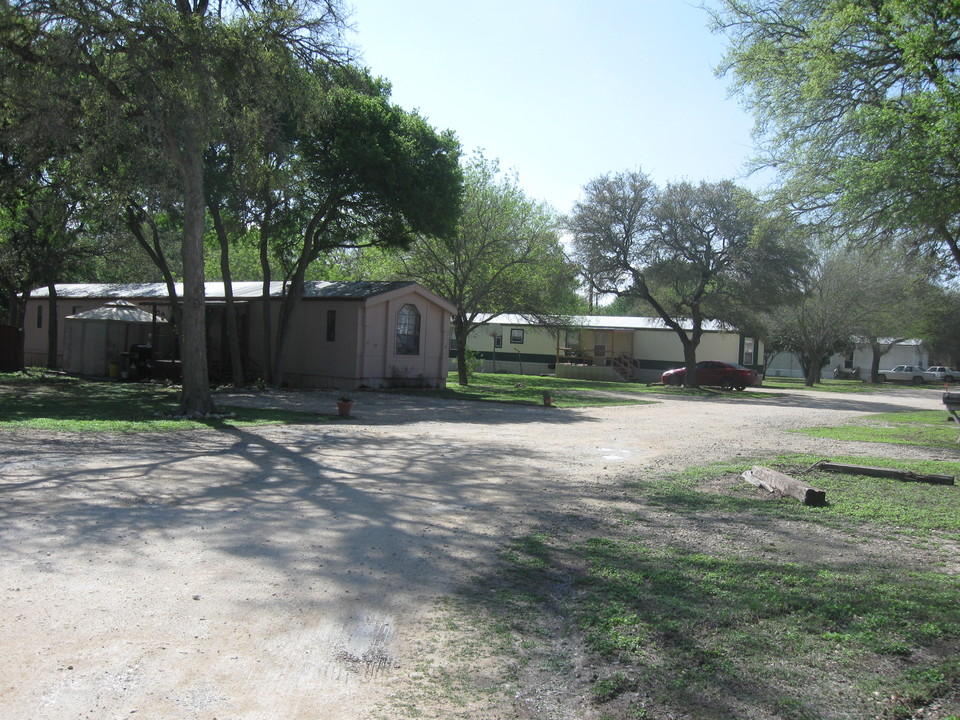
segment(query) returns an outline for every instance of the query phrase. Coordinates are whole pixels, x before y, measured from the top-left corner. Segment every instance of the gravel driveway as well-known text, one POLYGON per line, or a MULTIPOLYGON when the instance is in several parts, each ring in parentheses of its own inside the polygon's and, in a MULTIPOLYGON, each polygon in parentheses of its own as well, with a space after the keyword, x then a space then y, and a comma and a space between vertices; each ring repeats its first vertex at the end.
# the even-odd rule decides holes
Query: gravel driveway
MULTIPOLYGON (((492 563, 502 542, 552 515, 600 510, 619 494, 618 478, 716 460, 793 451, 836 452, 829 442, 784 431, 804 426, 837 424, 866 413, 906 409, 942 409, 938 392, 900 388, 878 394, 770 393, 767 399, 653 397, 654 404, 583 409, 520 407, 365 393, 357 396, 351 420, 320 424, 167 434, 86 436, 25 431, 0 431, 0 719, 144 718, 297 719, 392 717, 386 700, 399 686, 416 682, 415 653, 439 598, 492 563)), ((219 402, 333 411, 334 392, 223 395, 219 402)), ((883 446, 847 444, 842 454, 882 454, 883 446)), ((887 452, 933 458, 929 451, 899 446, 887 452)))

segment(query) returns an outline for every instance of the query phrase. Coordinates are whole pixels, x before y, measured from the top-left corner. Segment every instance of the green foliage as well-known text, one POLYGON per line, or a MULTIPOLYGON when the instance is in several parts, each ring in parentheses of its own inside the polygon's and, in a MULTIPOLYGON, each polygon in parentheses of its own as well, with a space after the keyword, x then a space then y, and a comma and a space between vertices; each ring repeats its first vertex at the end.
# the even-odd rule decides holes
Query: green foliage
MULTIPOLYGON (((501 174, 498 164, 479 155, 467 161, 464 170, 465 187, 455 233, 448 237, 421 235, 407 251, 397 255, 402 277, 416 281, 450 301, 457 308, 454 319, 460 362, 465 363, 466 336, 482 322, 480 314, 520 313, 542 318, 566 312, 577 304, 575 271, 567 260, 560 242, 558 221, 553 211, 543 204, 527 197, 515 177, 501 174)), ((464 363, 458 376, 462 385, 467 383, 467 369, 464 363)))
POLYGON ((484 360, 482 354, 478 351, 472 351, 468 350, 466 354, 466 368, 468 377, 472 378, 481 371, 484 360))
POLYGON ((845 253, 839 251, 825 257, 811 274, 804 295, 795 302, 781 305, 768 312, 763 319, 767 353, 788 352, 796 355, 806 377, 806 384, 810 386, 819 381, 822 368, 828 363, 831 356, 848 348, 860 325, 862 290, 855 266, 847 262, 845 253))
POLYGON ((734 74, 735 86, 755 113, 765 162, 776 167, 786 181, 783 200, 810 213, 814 222, 842 222, 881 246, 900 235, 920 250, 937 252, 944 263, 955 271, 960 267, 957 230, 960 208, 957 191, 960 112, 956 101, 960 84, 955 62, 960 13, 956 2, 885 0, 858 3, 846 0, 724 0, 714 16, 715 27, 728 35, 731 43, 723 69, 734 74))
POLYGON ((758 310, 796 295, 804 275, 808 254, 803 244, 797 242, 792 224, 785 217, 770 214, 755 196, 730 182, 690 184, 676 182, 659 191, 644 173, 637 171, 597 177, 584 187, 584 199, 577 203, 568 225, 574 237, 575 257, 592 290, 634 300, 647 307, 678 335, 689 371, 684 382, 689 386, 696 380, 693 370, 705 320, 714 319, 744 327, 758 310))

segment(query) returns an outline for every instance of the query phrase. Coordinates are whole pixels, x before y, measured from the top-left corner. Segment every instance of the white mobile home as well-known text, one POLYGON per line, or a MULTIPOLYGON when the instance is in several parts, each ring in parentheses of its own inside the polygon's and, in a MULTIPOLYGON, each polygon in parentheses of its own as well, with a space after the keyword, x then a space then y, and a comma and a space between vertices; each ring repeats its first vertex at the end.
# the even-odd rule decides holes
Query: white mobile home
MULTIPOLYGON (((663 371, 683 365, 683 350, 678 336, 658 318, 610 316, 575 316, 562 327, 545 326, 518 315, 500 315, 474 330, 468 338, 468 350, 482 358, 484 372, 505 372, 525 374, 555 374, 559 377, 621 381, 657 382, 663 371)), ((739 363, 761 371, 762 367, 757 364, 763 350, 758 340, 712 322, 706 323, 702 339, 697 351, 697 358, 739 363)))

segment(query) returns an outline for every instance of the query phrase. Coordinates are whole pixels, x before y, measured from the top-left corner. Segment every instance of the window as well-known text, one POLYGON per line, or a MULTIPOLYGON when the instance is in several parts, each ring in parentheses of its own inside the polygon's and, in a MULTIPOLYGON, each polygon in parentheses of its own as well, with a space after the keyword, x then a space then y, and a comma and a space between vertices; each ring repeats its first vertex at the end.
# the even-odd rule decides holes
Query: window
POLYGON ((419 355, 420 327, 420 314, 415 305, 409 303, 402 306, 398 313, 397 320, 396 355, 419 355))
POLYGON ((335 341, 336 329, 336 310, 328 310, 326 316, 326 341, 335 341))
POLYGON ((521 328, 514 328, 510 330, 510 340, 511 344, 523 344, 524 340, 524 330, 521 328))
POLYGON ((754 364, 755 346, 754 338, 745 338, 744 341, 743 360, 742 361, 744 365, 750 365, 754 364))
POLYGON ((37 321, 36 328, 43 328, 43 306, 37 306, 37 321))
POLYGON ((502 334, 497 334, 493 335, 494 348, 502 348, 502 342, 503 338, 502 334))

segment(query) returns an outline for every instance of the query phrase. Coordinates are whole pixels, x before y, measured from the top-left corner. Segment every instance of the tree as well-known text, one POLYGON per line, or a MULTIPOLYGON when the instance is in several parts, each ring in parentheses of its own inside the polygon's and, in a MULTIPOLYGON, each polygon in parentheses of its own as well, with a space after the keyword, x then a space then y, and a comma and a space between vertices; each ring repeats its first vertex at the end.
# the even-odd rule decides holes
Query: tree
POLYGON ((934 286, 925 305, 921 323, 920 336, 931 353, 939 358, 937 362, 955 367, 960 355, 960 294, 957 290, 934 286))
POLYGON ((734 74, 736 89, 756 114, 758 134, 764 142, 763 164, 777 167, 785 180, 782 196, 816 220, 853 228, 879 247, 897 235, 906 236, 918 247, 934 251, 957 271, 960 261, 960 4, 935 0, 722 0, 722 9, 714 14, 714 26, 729 35, 730 46, 722 71, 734 74))
POLYGON ((399 272, 449 300, 456 308, 453 323, 457 349, 458 381, 461 386, 469 383, 466 353, 467 336, 475 329, 506 313, 516 313, 545 320, 565 312, 575 303, 575 270, 562 251, 559 239, 557 218, 546 206, 527 197, 514 176, 501 174, 498 163, 477 155, 466 164, 464 197, 455 234, 450 238, 422 235, 399 258, 399 272))
POLYGON ((236 82, 231 61, 239 49, 257 44, 311 61, 337 56, 336 39, 343 21, 336 0, 227 3, 211 8, 206 0, 139 0, 92 5, 81 0, 21 0, 0 9, 0 46, 8 58, 43 66, 61 76, 70 76, 100 91, 86 100, 89 107, 112 110, 116 116, 145 129, 176 171, 181 194, 184 289, 180 330, 183 383, 181 410, 186 415, 203 414, 213 409, 207 374, 205 315, 203 289, 204 181, 203 160, 206 150, 218 141, 225 88, 236 82))
POLYGON ((317 113, 308 113, 297 129, 296 192, 291 194, 290 213, 300 230, 283 249, 289 263, 274 349, 274 384, 282 383, 283 359, 291 320, 300 305, 309 266, 326 253, 345 248, 406 246, 417 236, 448 238, 454 233, 463 181, 459 165, 459 145, 451 132, 438 133, 418 114, 389 103, 389 85, 353 68, 337 68, 326 79, 320 75, 323 104, 317 113))
POLYGON ((687 386, 695 385, 696 350, 702 337, 704 320, 712 319, 731 322, 743 314, 743 305, 763 306, 796 289, 807 256, 802 246, 789 244, 788 223, 767 214, 755 196, 730 182, 670 185, 660 192, 642 172, 634 171, 598 177, 587 184, 568 224, 574 235, 575 254, 582 266, 593 268, 600 292, 643 301, 678 337, 683 347, 687 386))
POLYGON ((908 338, 915 337, 921 332, 927 300, 932 290, 932 284, 926 279, 929 271, 899 248, 893 247, 870 253, 854 249, 833 261, 846 269, 847 283, 857 289, 856 306, 848 309, 855 315, 856 336, 870 346, 872 354, 869 375, 870 382, 877 382, 882 357, 897 344, 908 338))
POLYGON ((849 348, 858 329, 858 310, 861 306, 860 285, 850 271, 852 266, 844 261, 841 253, 834 253, 825 257, 811 273, 802 299, 779 306, 766 315, 766 335, 767 353, 790 352, 796 355, 804 373, 806 386, 812 386, 819 381, 822 370, 833 355, 849 348))

